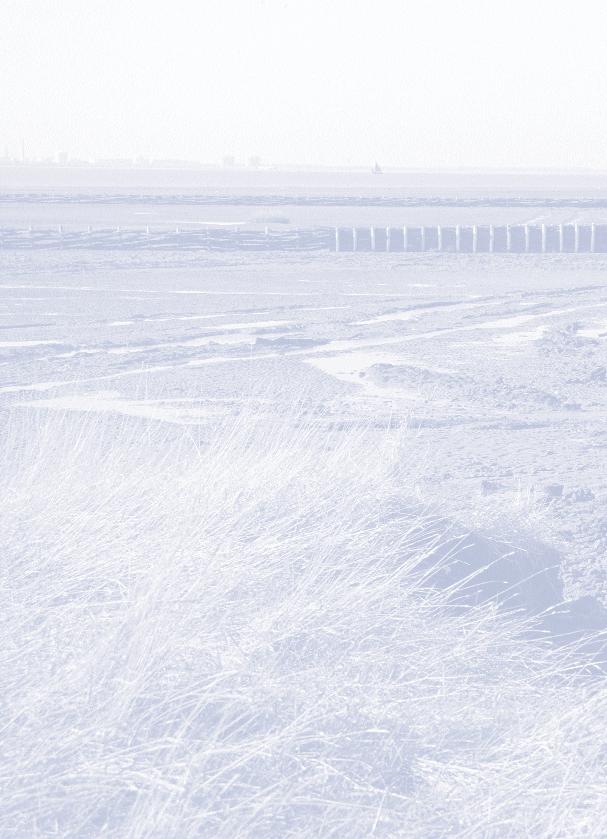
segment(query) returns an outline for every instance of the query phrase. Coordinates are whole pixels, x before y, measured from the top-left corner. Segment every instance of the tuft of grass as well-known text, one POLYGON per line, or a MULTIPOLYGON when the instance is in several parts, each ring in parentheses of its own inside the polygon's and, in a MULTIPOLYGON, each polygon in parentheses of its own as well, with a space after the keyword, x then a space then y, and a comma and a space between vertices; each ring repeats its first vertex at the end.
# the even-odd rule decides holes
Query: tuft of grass
POLYGON ((570 836, 607 834, 605 720, 607 696, 603 680, 585 678, 572 667, 572 651, 528 639, 529 618, 497 611, 494 601, 453 608, 453 591, 433 584, 433 564, 451 562, 445 521, 411 503, 399 432, 321 428, 303 414, 270 421, 247 414, 209 429, 178 428, 107 417, 46 415, 15 410, 3 418, 0 591, 1 677, 3 701, 0 772, 0 834, 26 837, 167 837, 570 836))

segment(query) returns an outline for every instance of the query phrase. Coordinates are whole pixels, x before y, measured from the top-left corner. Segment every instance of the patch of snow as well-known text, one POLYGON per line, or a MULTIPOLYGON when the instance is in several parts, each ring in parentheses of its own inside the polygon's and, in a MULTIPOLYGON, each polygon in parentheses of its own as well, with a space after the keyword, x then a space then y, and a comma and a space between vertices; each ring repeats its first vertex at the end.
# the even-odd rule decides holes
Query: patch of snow
POLYGON ((55 345, 59 345, 62 343, 57 341, 41 340, 36 341, 26 340, 24 341, 0 341, 0 349, 26 348, 40 346, 55 345))
POLYGON ((186 408, 153 400, 134 400, 121 398, 116 391, 101 391, 100 392, 75 395, 68 395, 49 399, 33 400, 17 404, 23 407, 34 407, 65 411, 111 413, 176 423, 181 423, 206 417, 224 414, 224 410, 213 410, 200 405, 195 408, 186 408))
POLYGON ((371 366, 378 364, 397 364, 401 363, 400 357, 384 353, 362 352, 354 351, 335 355, 323 355, 319 357, 305 359, 306 363, 341 381, 362 386, 367 391, 376 395, 410 399, 416 398, 417 393, 399 388, 380 387, 373 382, 366 379, 365 375, 371 366))
POLYGON ((512 346, 525 344, 541 338, 546 331, 546 327, 542 326, 539 326, 534 329, 525 331, 510 332, 493 336, 493 340, 498 343, 512 346))
POLYGON ((603 320, 601 321, 597 321, 591 326, 586 326, 577 330, 577 334, 583 337, 595 339, 607 338, 607 320, 603 320))

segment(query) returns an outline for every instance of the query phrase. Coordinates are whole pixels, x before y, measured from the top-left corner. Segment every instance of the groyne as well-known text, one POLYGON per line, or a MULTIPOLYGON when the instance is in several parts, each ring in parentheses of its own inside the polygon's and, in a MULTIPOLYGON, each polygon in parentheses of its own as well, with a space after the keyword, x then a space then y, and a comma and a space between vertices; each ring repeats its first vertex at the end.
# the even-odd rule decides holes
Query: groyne
POLYGON ((228 224, 220 227, 161 226, 96 228, 76 229, 67 226, 14 228, 0 227, 0 249, 84 249, 133 250, 162 249, 246 251, 304 251, 424 253, 449 253, 576 254, 607 253, 607 224, 516 225, 392 226, 284 228, 232 226, 228 224))
POLYGON ((558 225, 530 224, 526 225, 409 226, 397 227, 336 227, 334 247, 337 252, 358 251, 411 252, 516 253, 607 253, 607 224, 564 224, 558 225))

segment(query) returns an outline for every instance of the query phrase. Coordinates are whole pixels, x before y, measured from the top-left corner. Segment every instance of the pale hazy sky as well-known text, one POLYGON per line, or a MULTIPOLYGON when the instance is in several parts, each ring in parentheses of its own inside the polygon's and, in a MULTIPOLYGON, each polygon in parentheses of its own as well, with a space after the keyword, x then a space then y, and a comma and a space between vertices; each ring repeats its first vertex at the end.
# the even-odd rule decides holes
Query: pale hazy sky
POLYGON ((17 0, 0 0, 0 156, 5 145, 16 155, 23 137, 29 155, 53 155, 60 149, 81 157, 175 157, 218 163, 228 153, 242 159, 257 153, 267 162, 367 165, 375 159, 386 166, 435 167, 607 167, 607 14, 605 1, 515 0, 500 3, 477 0, 439 2, 394 0, 17 0))

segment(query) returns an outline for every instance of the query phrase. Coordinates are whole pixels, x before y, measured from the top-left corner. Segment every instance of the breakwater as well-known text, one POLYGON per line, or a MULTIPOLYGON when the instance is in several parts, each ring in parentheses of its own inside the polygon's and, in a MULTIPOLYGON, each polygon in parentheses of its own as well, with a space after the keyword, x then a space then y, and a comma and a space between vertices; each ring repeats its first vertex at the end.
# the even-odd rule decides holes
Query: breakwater
POLYGON ((370 227, 340 227, 335 229, 335 251, 427 252, 500 253, 580 253, 607 252, 607 224, 586 224, 530 225, 502 225, 370 227))
POLYGON ((182 249, 218 251, 305 251, 427 253, 522 253, 544 254, 607 253, 607 224, 563 224, 559 225, 507 225, 368 227, 319 227, 301 228, 285 227, 281 229, 235 226, 208 227, 128 227, 69 229, 61 225, 50 228, 29 227, 25 228, 0 227, 0 249, 102 249, 115 250, 182 249))

